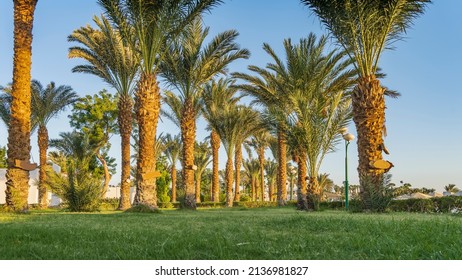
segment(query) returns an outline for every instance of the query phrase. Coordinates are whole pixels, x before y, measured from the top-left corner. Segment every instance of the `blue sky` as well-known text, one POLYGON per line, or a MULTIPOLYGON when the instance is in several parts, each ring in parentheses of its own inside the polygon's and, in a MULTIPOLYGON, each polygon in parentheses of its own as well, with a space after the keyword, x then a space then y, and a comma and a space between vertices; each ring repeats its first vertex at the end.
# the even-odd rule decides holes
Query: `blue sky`
MULTIPOLYGON (((415 187, 432 187, 441 191, 446 184, 453 183, 462 188, 462 124, 462 95, 458 83, 461 74, 462 54, 460 50, 462 43, 462 0, 444 0, 430 5, 425 14, 416 20, 413 28, 409 30, 406 39, 395 44, 396 49, 383 54, 380 65, 387 76, 382 83, 388 87, 399 91, 403 95, 398 99, 388 99, 386 112, 388 137, 384 140, 391 154, 385 158, 396 166, 391 170, 392 179, 397 185, 401 181, 410 183, 415 187)), ((249 60, 236 62, 230 67, 232 71, 244 71, 249 64, 263 66, 270 60, 262 50, 262 43, 267 42, 282 56, 282 41, 288 37, 296 41, 312 32, 321 35, 325 33, 317 18, 296 0, 225 0, 224 4, 214 9, 211 14, 205 17, 205 23, 211 27, 210 36, 228 29, 237 29, 240 34, 238 41, 242 47, 248 48, 252 54, 249 60)), ((89 75, 71 73, 71 68, 82 61, 67 59, 67 51, 70 46, 66 38, 73 30, 90 23, 93 15, 102 13, 95 0, 70 0, 62 1, 40 0, 37 5, 34 27, 32 77, 47 85, 51 80, 60 85, 71 85, 79 95, 94 94, 104 88, 111 89, 97 78, 89 75)), ((5 85, 11 81, 12 72, 13 26, 13 1, 0 1, 0 85, 5 85)), ((321 171, 330 174, 335 183, 341 184, 344 179, 344 146, 339 144, 338 151, 326 157, 321 171)), ((57 138, 60 131, 70 131, 67 116, 70 112, 65 112, 49 123, 50 138, 57 138)), ((357 162, 356 143, 352 143, 349 149, 350 183, 358 183, 356 168, 357 162)), ((116 134, 112 139, 112 156, 119 158, 120 139, 116 134)), ((170 123, 159 123, 159 132, 178 133, 170 123)), ((33 160, 39 161, 36 134, 31 139, 33 160)), ((6 145, 6 127, 0 123, 0 145, 6 145)), ((199 122, 198 139, 205 137, 204 123, 199 122)), ((221 165, 224 166, 225 154, 221 150, 221 165)), ((116 174, 111 182, 116 183, 120 175, 116 174)), ((350 124, 350 131, 356 135, 354 125, 350 124)))

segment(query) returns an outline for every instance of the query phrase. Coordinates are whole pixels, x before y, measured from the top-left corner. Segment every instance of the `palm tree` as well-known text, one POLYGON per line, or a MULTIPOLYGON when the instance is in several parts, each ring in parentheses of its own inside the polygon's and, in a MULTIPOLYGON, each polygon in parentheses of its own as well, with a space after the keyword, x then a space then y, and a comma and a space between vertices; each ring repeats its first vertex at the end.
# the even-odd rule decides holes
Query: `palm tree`
POLYGON ((455 193, 459 192, 459 190, 456 186, 455 184, 449 184, 445 186, 444 189, 446 191, 451 193, 455 193))
POLYGON ((235 81, 231 79, 221 78, 217 80, 213 80, 205 86, 202 98, 202 115, 208 123, 211 131, 210 138, 212 153, 212 202, 219 202, 219 158, 220 138, 215 128, 220 121, 220 116, 219 112, 227 106, 234 106, 240 98, 235 96, 237 89, 233 86, 235 81))
POLYGON ((46 169, 47 162, 48 136, 47 123, 54 117, 68 106, 77 101, 78 96, 72 89, 70 86, 60 86, 56 87, 55 83, 51 82, 44 88, 40 82, 33 80, 32 83, 32 99, 31 103, 32 119, 32 132, 38 125, 38 142, 40 163, 39 176, 39 185, 38 189, 39 193, 38 202, 40 207, 47 207, 46 169))
POLYGON ((240 58, 247 58, 249 54, 248 50, 242 49, 235 43, 238 33, 233 30, 224 32, 214 37, 208 45, 203 46, 205 39, 209 32, 209 28, 204 28, 202 24, 202 20, 199 16, 190 24, 186 28, 179 40, 174 41, 169 48, 168 54, 161 66, 161 74, 169 85, 177 90, 179 99, 181 100, 181 113, 180 124, 183 146, 182 157, 183 171, 183 175, 185 186, 185 207, 195 209, 194 189, 194 146, 196 134, 196 120, 200 112, 200 99, 203 92, 203 86, 219 74, 225 74, 227 71, 227 67, 231 62, 240 58))
POLYGON ((286 66, 282 62, 272 67, 281 77, 293 110, 289 115, 289 136, 292 147, 294 159, 298 163, 299 177, 299 186, 298 209, 307 209, 306 193, 309 192, 310 199, 316 208, 321 197, 321 191, 317 179, 319 169, 326 154, 334 150, 341 138, 340 129, 348 124, 351 117, 350 101, 347 92, 354 82, 355 72, 348 69, 352 61, 345 58, 345 52, 339 52, 335 49, 324 54, 328 38, 323 36, 318 41, 314 34, 310 34, 307 39, 301 39, 299 43, 294 45, 290 40, 285 40, 284 44, 286 55, 286 66), (305 185, 307 176, 309 180, 309 186, 305 185))
POLYGON ((248 107, 242 106, 231 106, 217 114, 221 117, 217 117, 218 122, 215 128, 221 139, 227 154, 227 160, 225 173, 226 189, 226 203, 227 207, 232 207, 233 201, 233 160, 236 144, 240 139, 241 136, 240 131, 242 127, 251 127, 255 125, 255 120, 258 119, 258 113, 248 107))
POLYGON ((221 3, 221 0, 200 0, 196 1, 184 0, 158 1, 142 0, 97 0, 103 8, 117 30, 121 32, 122 38, 130 44, 130 50, 139 51, 141 58, 140 65, 140 78, 136 86, 135 101, 136 118, 139 126, 139 152, 137 160, 137 172, 136 176, 137 190, 134 203, 147 205, 151 207, 157 207, 156 186, 156 179, 155 175, 156 163, 154 145, 160 109, 160 92, 157 79, 160 63, 164 60, 168 49, 167 45, 178 36, 184 28, 202 13, 221 3))
POLYGON ((256 159, 250 158, 246 160, 245 160, 243 166, 244 164, 244 169, 246 173, 248 178, 250 178, 252 201, 257 201, 257 187, 258 177, 260 173, 260 168, 259 161, 256 159))
POLYGON ((30 121, 31 111, 30 107, 31 99, 31 62, 32 54, 31 50, 32 42, 32 31, 35 9, 37 0, 14 0, 14 49, 12 95, 10 120, 8 128, 8 146, 7 155, 8 167, 6 175, 6 207, 15 211, 27 211, 28 207, 29 171, 18 167, 17 161, 29 163, 30 159, 30 132, 31 126, 30 121))
POLYGON ((176 168, 176 164, 179 158, 181 149, 181 142, 180 135, 173 136, 168 133, 163 137, 163 141, 166 148, 164 152, 170 164, 170 168, 172 183, 172 193, 171 202, 176 202, 177 197, 176 192, 177 172, 176 168))
POLYGON ((208 142, 204 141, 205 142, 198 143, 196 142, 194 161, 196 165, 195 175, 196 185, 196 203, 200 203, 201 201, 200 197, 201 191, 201 183, 202 175, 205 170, 210 163, 212 159, 211 160, 212 152, 208 142))
POLYGON ((265 169, 266 177, 269 190, 268 195, 269 193, 269 201, 275 201, 274 191, 277 178, 277 168, 278 168, 277 164, 278 163, 273 160, 268 159, 266 160, 265 169))
POLYGON ((271 135, 268 130, 262 130, 257 133, 253 135, 252 139, 247 143, 256 150, 258 156, 260 168, 260 189, 261 201, 264 201, 264 188, 265 182, 264 178, 265 164, 265 149, 269 146, 269 142, 272 136, 271 135))
MULTIPOLYGON (((358 149, 359 163, 358 170, 362 188, 364 188, 366 182, 372 180, 378 187, 386 170, 374 168, 373 163, 382 160, 382 151, 386 151, 383 138, 386 134, 385 121, 385 96, 387 92, 376 76, 379 66, 380 57, 384 49, 391 48, 393 43, 401 39, 408 28, 412 25, 412 21, 424 12, 426 6, 431 0, 392 0, 388 1, 374 0, 334 0, 330 1, 316 0, 301 0, 301 2, 310 7, 337 41, 354 61, 354 65, 359 76, 357 83, 352 95, 353 117, 358 135, 358 149)), ((363 198, 367 198, 368 194, 364 193, 363 198)))
MULTIPOLYGON (((278 151, 277 153, 278 169, 277 199, 279 207, 285 205, 287 200, 287 190, 286 186, 287 174, 287 125, 287 114, 292 110, 279 76, 269 70, 252 65, 247 68, 255 75, 240 73, 233 73, 233 77, 245 80, 246 84, 237 85, 237 87, 245 93, 255 98, 254 103, 264 106, 263 118, 265 123, 271 128, 273 133, 277 135, 278 151)), ((263 48, 277 63, 279 59, 268 44, 264 44, 263 48)), ((268 64, 267 67, 271 68, 272 64, 268 64)))
POLYGON ((129 48, 130 44, 123 40, 119 31, 113 28, 107 18, 103 16, 100 18, 95 16, 93 20, 98 28, 96 29, 88 25, 75 30, 68 38, 69 42, 76 43, 83 46, 74 46, 69 49, 69 58, 81 58, 87 61, 88 64, 75 66, 71 71, 75 72, 92 74, 99 77, 117 91, 118 97, 118 124, 121 137, 121 158, 122 164, 121 171, 121 194, 119 204, 119 209, 123 210, 130 207, 130 138, 133 124, 132 117, 133 102, 131 97, 134 90, 135 80, 137 77, 139 65, 139 53, 129 48))

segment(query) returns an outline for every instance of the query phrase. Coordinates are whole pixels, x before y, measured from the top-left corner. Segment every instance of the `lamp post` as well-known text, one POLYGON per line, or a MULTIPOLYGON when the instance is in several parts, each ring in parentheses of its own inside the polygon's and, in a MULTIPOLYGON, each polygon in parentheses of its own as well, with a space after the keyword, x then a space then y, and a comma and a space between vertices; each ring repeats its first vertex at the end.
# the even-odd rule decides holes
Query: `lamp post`
POLYGON ((345 209, 348 210, 349 204, 349 191, 348 172, 348 147, 350 143, 355 137, 355 136, 347 132, 347 128, 344 128, 339 131, 342 133, 343 138, 345 141, 345 209))

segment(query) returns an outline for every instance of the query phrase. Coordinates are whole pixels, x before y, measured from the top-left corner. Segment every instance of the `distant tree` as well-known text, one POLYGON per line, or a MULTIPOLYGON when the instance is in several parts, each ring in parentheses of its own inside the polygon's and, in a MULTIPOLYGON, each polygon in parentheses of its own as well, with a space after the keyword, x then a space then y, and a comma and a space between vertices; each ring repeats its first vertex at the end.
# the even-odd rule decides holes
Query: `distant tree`
POLYGON ((70 118, 71 126, 82 131, 83 133, 88 135, 91 146, 95 147, 95 155, 101 163, 103 167, 105 180, 104 187, 102 194, 104 196, 108 188, 111 177, 115 172, 115 169, 109 170, 108 159, 107 154, 111 146, 109 140, 114 133, 115 135, 117 128, 117 99, 105 90, 104 90, 92 96, 88 95, 74 104, 70 118))
POLYGON ((196 146, 194 150, 194 162, 196 166, 195 174, 196 190, 196 203, 201 203, 201 191, 202 175, 205 170, 212 160, 212 152, 208 142, 204 141, 199 143, 196 142, 196 146))
POLYGON ((444 189, 446 191, 451 193, 455 193, 459 191, 459 187, 458 189, 455 184, 449 184, 445 186, 444 189))

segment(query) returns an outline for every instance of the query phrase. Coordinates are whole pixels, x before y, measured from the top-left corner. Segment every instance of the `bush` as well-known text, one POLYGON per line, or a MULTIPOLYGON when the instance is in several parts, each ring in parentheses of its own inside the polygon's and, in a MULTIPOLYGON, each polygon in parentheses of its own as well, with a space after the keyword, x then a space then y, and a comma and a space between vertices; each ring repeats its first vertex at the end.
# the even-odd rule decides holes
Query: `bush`
POLYGON ((153 207, 149 205, 143 204, 137 204, 126 210, 125 212, 130 213, 154 213, 159 214, 162 212, 157 208, 153 207))
POLYGON ((430 213, 462 213, 462 197, 449 196, 445 197, 426 199, 418 199, 396 200, 392 201, 390 205, 390 210, 397 212, 407 212, 430 213))
POLYGON ((393 191, 389 184, 390 182, 391 176, 387 174, 383 174, 383 180, 379 182, 374 182, 373 178, 363 178, 362 183, 363 192, 361 196, 362 206, 363 210, 366 210, 374 212, 385 212, 393 198, 393 191))
POLYGON ((119 205, 119 199, 117 198, 105 198, 101 200, 101 204, 100 205, 99 210, 108 211, 114 211, 118 209, 119 205))
POLYGON ((99 205, 100 207, 103 185, 103 180, 99 177, 93 176, 91 172, 84 168, 73 167, 69 167, 67 176, 50 171, 48 174, 47 185, 55 194, 61 198, 69 210, 75 212, 82 212, 95 211, 99 210, 99 205))
POLYGON ((246 208, 253 208, 272 207, 277 207, 277 202, 272 202, 266 201, 260 202, 262 201, 244 201, 246 202, 241 201, 239 202, 235 202, 234 201, 233 206, 236 206, 246 208))

